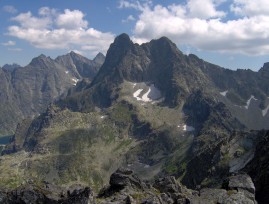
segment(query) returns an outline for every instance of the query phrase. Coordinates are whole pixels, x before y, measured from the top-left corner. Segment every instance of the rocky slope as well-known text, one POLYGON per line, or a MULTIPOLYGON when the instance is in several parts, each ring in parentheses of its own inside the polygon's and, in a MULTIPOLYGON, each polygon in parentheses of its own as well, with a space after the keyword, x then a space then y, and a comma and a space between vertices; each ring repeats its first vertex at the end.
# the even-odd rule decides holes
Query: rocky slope
MULTIPOLYGON (((193 55, 186 56, 168 39, 164 37, 141 45, 134 44, 125 33, 116 38, 109 48, 105 61, 91 83, 83 81, 54 104, 48 107, 44 113, 32 121, 26 120, 19 126, 12 141, 2 152, 0 168, 1 186, 12 189, 18 186, 24 181, 29 179, 38 182, 45 180, 55 185, 68 186, 76 182, 91 186, 95 190, 108 183, 110 174, 121 166, 127 167, 144 179, 154 181, 157 177, 173 176, 189 188, 221 187, 224 179, 229 177, 231 173, 236 173, 244 169, 255 156, 255 148, 266 133, 260 129, 268 127, 268 86, 267 63, 258 73, 247 70, 230 71, 204 61, 193 55), (218 79, 223 76, 224 82, 218 79)), ((222 190, 209 190, 201 191, 199 199, 207 199, 212 195, 218 195, 214 201, 220 199, 226 199, 226 203, 235 196, 243 197, 241 190, 234 191, 228 188, 229 184, 222 190)), ((63 57, 69 59, 68 64, 70 73, 75 62, 71 55, 63 57)), ((254 203, 253 195, 248 195, 249 202, 254 203)))
POLYGON ((90 80, 94 77, 103 62, 104 58, 103 54, 98 54, 94 60, 90 60, 75 53, 71 52, 54 60, 43 55, 33 59, 30 64, 24 67, 17 67, 10 69, 5 68, 0 68, 0 77, 1 81, 0 92, 0 136, 12 134, 14 131, 18 122, 27 117, 33 117, 46 110, 47 106, 73 86, 80 80, 86 77, 90 80))

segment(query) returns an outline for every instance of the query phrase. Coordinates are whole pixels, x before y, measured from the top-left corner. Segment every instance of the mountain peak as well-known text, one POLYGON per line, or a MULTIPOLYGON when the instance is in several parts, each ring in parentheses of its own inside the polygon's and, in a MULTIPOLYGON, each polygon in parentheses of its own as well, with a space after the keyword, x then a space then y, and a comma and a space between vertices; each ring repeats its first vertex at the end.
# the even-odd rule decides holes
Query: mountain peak
POLYGON ((264 63, 263 68, 262 66, 261 70, 269 70, 269 62, 265 62, 267 63, 264 63))
POLYGON ((124 33, 116 37, 113 44, 121 47, 128 47, 132 45, 133 43, 130 38, 126 33, 124 33))
POLYGON ((106 67, 110 68, 115 66, 118 65, 119 60, 122 59, 123 55, 124 57, 128 51, 131 50, 134 45, 129 36, 125 33, 123 33, 115 38, 114 42, 111 44, 109 49, 108 50, 104 64, 106 64, 106 67))
POLYGON ((269 72, 269 62, 265 62, 267 63, 264 63, 263 68, 262 66, 258 72, 260 73, 263 73, 267 75, 269 72))
POLYGON ((21 66, 15 63, 11 64, 5 64, 2 68, 9 71, 12 71, 17 68, 21 67, 21 66))
POLYGON ((47 58, 47 56, 43 54, 40 54, 37 58, 43 59, 41 58, 47 58))
POLYGON ((169 50, 173 50, 174 52, 178 52, 182 54, 182 53, 177 47, 175 43, 174 43, 168 38, 164 36, 160 38, 155 40, 151 40, 150 43, 151 45, 156 46, 160 48, 160 47, 164 50, 168 51, 169 50))
POLYGON ((81 55, 73 51, 72 50, 69 54, 69 55, 74 56, 81 56, 81 55))
POLYGON ((174 44, 168 37, 164 36, 163 36, 157 40, 161 41, 166 42, 174 44))
POLYGON ((35 66, 39 66, 43 65, 47 63, 51 63, 52 59, 51 58, 46 56, 43 54, 42 54, 37 57, 33 58, 29 65, 35 66))
POLYGON ((99 64, 103 64, 105 60, 105 57, 100 51, 95 57, 93 60, 95 62, 99 64))
POLYGON ((119 35, 115 38, 115 41, 120 40, 131 41, 129 35, 125 33, 123 33, 119 35))

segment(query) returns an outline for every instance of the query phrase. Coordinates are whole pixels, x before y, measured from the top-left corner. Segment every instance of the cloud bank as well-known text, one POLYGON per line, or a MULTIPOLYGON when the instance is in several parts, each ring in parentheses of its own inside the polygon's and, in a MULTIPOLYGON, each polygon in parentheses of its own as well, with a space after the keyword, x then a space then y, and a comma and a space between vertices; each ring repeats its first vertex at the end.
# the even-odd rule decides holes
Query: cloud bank
POLYGON ((72 10, 66 9, 61 13, 54 9, 46 7, 40 8, 37 16, 33 16, 31 12, 22 13, 10 19, 18 25, 8 26, 8 35, 30 42, 34 46, 38 48, 49 49, 61 49, 72 50, 76 49, 84 51, 89 51, 91 54, 93 56, 99 52, 106 52, 110 44, 113 40, 115 36, 109 32, 102 32, 88 26, 89 24, 87 20, 85 20, 85 14, 78 10, 72 10))
POLYGON ((145 42, 155 38, 166 36, 173 40, 177 45, 185 45, 193 47, 197 49, 202 50, 250 55, 263 55, 269 53, 269 0, 235 0, 231 1, 221 0, 189 0, 184 4, 172 4, 167 6, 157 5, 143 4, 138 1, 120 1, 120 8, 125 9, 135 9, 139 12, 133 33, 133 40, 139 43, 145 42), (224 10, 224 4, 227 8, 224 10))

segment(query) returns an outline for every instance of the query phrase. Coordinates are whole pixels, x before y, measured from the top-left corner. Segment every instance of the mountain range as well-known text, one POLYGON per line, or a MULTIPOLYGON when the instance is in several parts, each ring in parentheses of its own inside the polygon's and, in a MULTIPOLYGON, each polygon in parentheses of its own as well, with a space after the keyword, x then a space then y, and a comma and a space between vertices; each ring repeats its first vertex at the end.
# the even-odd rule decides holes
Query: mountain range
MULTIPOLYGON (((268 192, 268 158, 265 153, 268 145, 269 111, 269 64, 267 63, 257 72, 249 70, 239 70, 233 71, 207 62, 194 55, 184 55, 175 44, 165 37, 139 45, 132 42, 127 34, 121 34, 112 42, 105 58, 100 54, 92 61, 72 52, 53 60, 42 55, 32 60, 30 64, 23 68, 16 68, 12 73, 2 69, 0 74, 8 81, 0 88, 4 90, 25 90, 27 95, 12 94, 0 99, 9 98, 8 102, 19 101, 18 110, 27 115, 41 113, 39 116, 21 121, 11 141, 2 151, 0 167, 1 188, 15 189, 26 181, 34 181, 35 185, 45 181, 65 188, 76 183, 91 186, 96 191, 108 183, 112 184, 110 175, 120 167, 128 168, 122 172, 134 172, 143 180, 153 180, 170 175, 189 188, 197 190, 202 196, 205 188, 225 188, 228 192, 220 191, 228 195, 227 200, 220 203, 229 203, 236 191, 242 193, 243 199, 250 199, 245 203, 255 203, 252 190, 242 191, 244 185, 252 186, 251 182, 243 183, 252 179, 256 189, 256 199, 261 203, 266 203, 268 192), (232 176, 243 174, 249 174, 249 178, 235 181, 242 187, 230 188, 224 182, 232 176), (34 82, 35 88, 26 89, 29 82, 34 82), (82 80, 74 86, 76 79, 82 80), (255 174, 255 169, 259 170, 259 175, 255 174), (14 100, 15 95, 21 100, 14 100)), ((111 196, 110 190, 103 190, 103 196, 111 196)), ((133 198, 138 193, 131 191, 126 193, 133 198)), ((194 198, 189 198, 181 203, 187 203, 194 198)), ((24 118, 20 114, 14 118, 24 118)), ((137 183, 135 179, 131 178, 131 182, 137 183)), ((204 196, 210 196, 209 191, 204 196)), ((170 203, 180 203, 178 200, 170 203)))
POLYGON ((0 68, 0 78, 1 82, 0 91, 0 135, 3 136, 13 134, 18 123, 23 119, 28 117, 32 118, 45 111, 48 105, 65 93, 69 89, 75 85, 84 78, 91 81, 104 61, 105 56, 100 53, 92 60, 90 60, 80 55, 73 52, 71 52, 66 55, 58 57, 54 60, 44 55, 34 58, 25 68, 15 64, 11 65, 6 65, 2 68, 0 68))

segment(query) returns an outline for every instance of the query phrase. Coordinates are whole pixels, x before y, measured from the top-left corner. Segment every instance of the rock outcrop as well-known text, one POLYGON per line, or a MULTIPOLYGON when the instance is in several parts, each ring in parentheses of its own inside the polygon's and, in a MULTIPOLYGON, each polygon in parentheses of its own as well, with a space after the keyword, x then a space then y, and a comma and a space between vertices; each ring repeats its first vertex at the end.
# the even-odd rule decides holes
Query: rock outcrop
POLYGON ((255 153, 253 158, 244 169, 244 171, 248 173, 251 177, 252 178, 256 188, 256 198, 259 204, 260 203, 268 203, 269 197, 269 156, 268 152, 269 148, 269 131, 266 131, 264 135, 260 135, 260 140, 256 147, 255 153))
POLYGON ((113 204, 120 203, 139 203, 148 204, 152 203, 157 204, 213 204, 217 203, 222 204, 234 203, 241 204, 255 204, 255 188, 251 179, 248 175, 244 174, 235 175, 228 178, 224 183, 222 189, 204 188, 197 191, 188 189, 176 180, 175 177, 171 176, 156 179, 153 183, 141 181, 131 170, 125 169, 118 169, 111 177, 110 186, 102 190, 98 196, 97 203, 109 203, 113 204))
POLYGON ((52 185, 46 182, 42 183, 44 184, 37 185, 29 183, 30 184, 25 184, 14 190, 10 191, 4 190, 0 190, 0 203, 3 204, 61 204, 93 204, 94 202, 93 193, 91 189, 87 187, 73 186, 67 189, 61 188, 62 187, 52 185))

